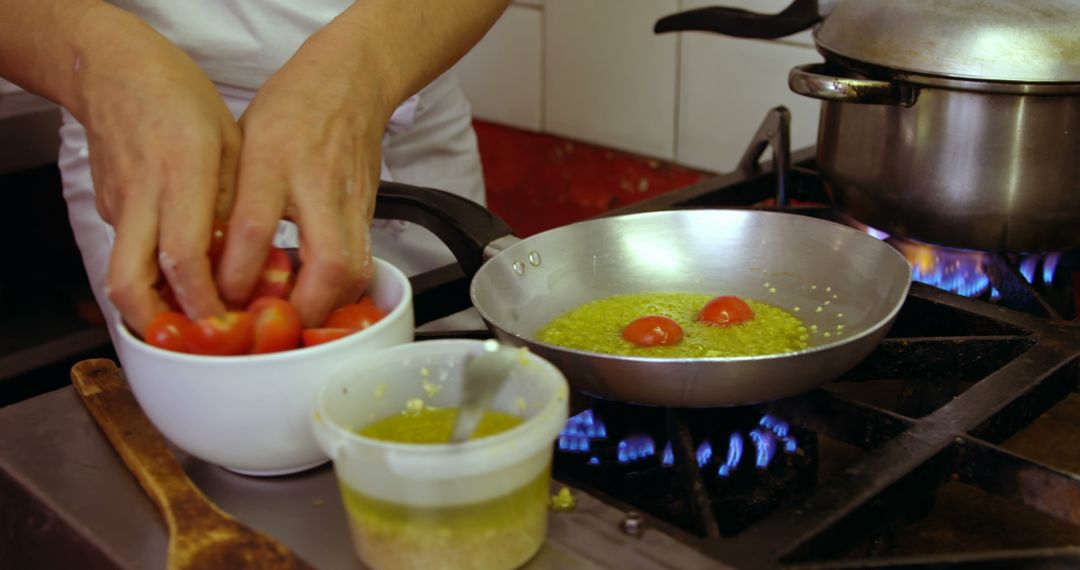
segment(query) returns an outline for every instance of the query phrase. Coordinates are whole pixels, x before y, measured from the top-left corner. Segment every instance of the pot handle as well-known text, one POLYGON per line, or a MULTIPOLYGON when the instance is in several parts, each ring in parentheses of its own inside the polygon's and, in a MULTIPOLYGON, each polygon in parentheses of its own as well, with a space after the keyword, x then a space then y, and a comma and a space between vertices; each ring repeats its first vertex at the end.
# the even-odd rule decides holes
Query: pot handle
POLYGON ((381 181, 377 195, 374 217, 382 219, 393 219, 414 222, 433 232, 451 251, 459 263, 466 276, 471 278, 485 261, 485 250, 489 244, 500 238, 513 235, 513 231, 506 222, 484 207, 468 199, 446 191, 386 181, 381 181))
POLYGON ((789 74, 788 83, 791 90, 802 95, 828 101, 867 104, 893 105, 908 107, 914 105, 918 94, 918 88, 906 83, 891 81, 839 76, 825 72, 825 64, 808 64, 794 67, 789 74))
POLYGON ((822 19, 818 0, 794 0, 788 7, 776 14, 762 14, 736 8, 724 7, 704 7, 677 13, 662 18, 655 23, 654 30, 656 34, 677 31, 707 31, 735 37, 761 39, 774 39, 797 33, 809 28, 822 19))

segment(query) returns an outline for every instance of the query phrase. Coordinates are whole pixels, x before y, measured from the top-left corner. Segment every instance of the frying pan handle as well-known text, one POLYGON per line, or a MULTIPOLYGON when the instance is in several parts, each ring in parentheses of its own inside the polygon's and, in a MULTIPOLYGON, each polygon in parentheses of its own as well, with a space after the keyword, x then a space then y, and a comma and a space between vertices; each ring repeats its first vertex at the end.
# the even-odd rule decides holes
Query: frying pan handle
POLYGON ((722 7, 705 7, 677 13, 662 18, 653 26, 656 34, 677 31, 699 31, 714 32, 734 37, 761 39, 774 39, 797 33, 809 28, 821 20, 821 12, 818 0, 794 0, 790 5, 778 14, 762 14, 736 8, 722 7))
POLYGON ((477 203, 446 191, 386 181, 381 181, 377 195, 374 216, 381 219, 397 219, 416 223, 433 232, 452 252, 465 274, 471 278, 484 262, 484 250, 489 244, 502 237, 513 235, 512 229, 501 218, 477 203))

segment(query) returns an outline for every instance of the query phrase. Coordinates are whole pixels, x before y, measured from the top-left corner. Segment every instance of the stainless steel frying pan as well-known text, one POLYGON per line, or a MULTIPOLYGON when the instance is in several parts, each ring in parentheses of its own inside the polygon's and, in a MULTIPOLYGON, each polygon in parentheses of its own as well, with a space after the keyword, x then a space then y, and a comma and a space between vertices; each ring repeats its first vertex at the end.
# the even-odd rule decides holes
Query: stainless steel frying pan
POLYGON ((531 349, 560 368, 574 388, 602 398, 647 405, 686 407, 734 406, 769 401, 805 392, 846 372, 871 352, 891 326, 910 288, 911 270, 907 260, 896 250, 869 235, 843 225, 792 214, 747 210, 707 210, 665 211, 595 219, 558 228, 524 239, 515 238, 503 222, 480 206, 440 191, 384 183, 380 190, 376 216, 412 220, 432 229, 452 249, 471 279, 471 300, 498 339, 531 349), (554 346, 535 340, 536 331, 558 315, 589 301, 621 293, 675 291, 738 295, 795 311, 811 330, 810 347, 800 352, 755 357, 664 359, 605 355, 554 346))

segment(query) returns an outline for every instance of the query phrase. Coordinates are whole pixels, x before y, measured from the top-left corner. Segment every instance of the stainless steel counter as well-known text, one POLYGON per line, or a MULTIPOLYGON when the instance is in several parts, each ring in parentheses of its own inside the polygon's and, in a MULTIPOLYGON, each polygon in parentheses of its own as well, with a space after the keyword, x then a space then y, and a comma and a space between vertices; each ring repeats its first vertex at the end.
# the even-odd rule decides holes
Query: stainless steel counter
MULTIPOLYGON (((55 568, 59 567, 153 569, 164 568, 167 542, 166 529, 154 507, 108 443, 72 388, 68 387, 0 409, 0 568, 55 568)), ((281 540, 318 569, 361 568, 351 548, 345 516, 332 471, 328 465, 298 475, 276 478, 252 478, 237 475, 177 452, 187 473, 211 500, 238 519, 281 540)), ((672 569, 717 568, 723 566, 653 528, 634 538, 619 529, 626 514, 574 489, 577 506, 572 512, 550 514, 548 542, 525 568, 567 570, 609 568, 632 569, 672 569)))

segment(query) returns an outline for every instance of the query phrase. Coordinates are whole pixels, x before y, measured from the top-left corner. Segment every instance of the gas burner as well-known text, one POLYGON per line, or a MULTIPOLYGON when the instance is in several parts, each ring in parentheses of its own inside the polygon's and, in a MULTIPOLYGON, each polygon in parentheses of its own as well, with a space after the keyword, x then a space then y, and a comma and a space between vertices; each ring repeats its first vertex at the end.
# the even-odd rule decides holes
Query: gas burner
MULTIPOLYGON (((889 244, 903 254, 913 266, 912 280, 967 297, 995 301, 1002 300, 1002 294, 995 282, 995 255, 987 252, 951 248, 893 236, 850 219, 849 224, 889 244)), ((1027 284, 1041 292, 1049 294, 1065 277, 1059 278, 1058 270, 1065 252, 1044 252, 1046 253, 1016 254, 1008 257, 1008 262, 1027 284)))
POLYGON ((697 410, 661 409, 598 401, 594 406, 570 418, 558 439, 555 467, 557 477, 625 501, 629 507, 659 516, 687 531, 707 537, 711 527, 722 535, 735 535, 769 511, 811 488, 816 478, 814 434, 792 428, 787 422, 753 408, 732 408, 697 410), (707 525, 695 512, 712 511, 707 525), (690 507, 686 501, 697 501, 702 504, 690 507), (695 494, 698 485, 708 493, 695 494))

